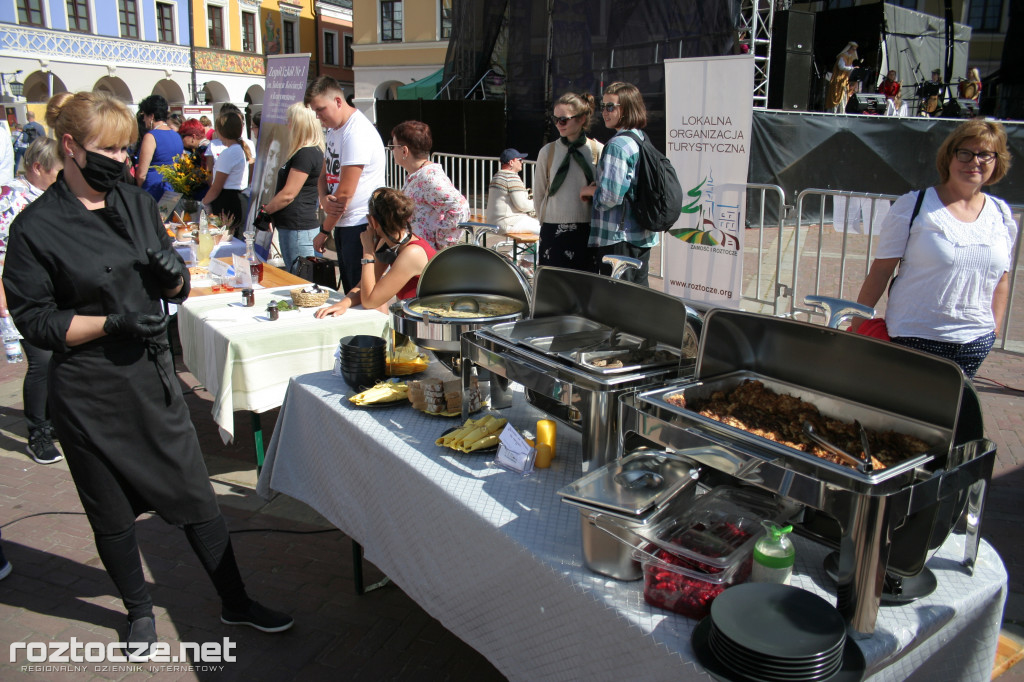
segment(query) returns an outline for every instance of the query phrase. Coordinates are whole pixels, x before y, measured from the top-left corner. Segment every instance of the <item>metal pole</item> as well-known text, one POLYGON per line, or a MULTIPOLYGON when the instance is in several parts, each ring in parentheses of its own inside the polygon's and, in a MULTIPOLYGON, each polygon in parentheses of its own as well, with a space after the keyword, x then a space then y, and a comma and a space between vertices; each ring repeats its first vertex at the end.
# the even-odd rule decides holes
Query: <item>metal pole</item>
POLYGON ((190 37, 190 59, 192 98, 192 104, 197 106, 198 102, 196 67, 196 57, 195 42, 196 40, 194 26, 194 0, 188 0, 188 21, 190 37))

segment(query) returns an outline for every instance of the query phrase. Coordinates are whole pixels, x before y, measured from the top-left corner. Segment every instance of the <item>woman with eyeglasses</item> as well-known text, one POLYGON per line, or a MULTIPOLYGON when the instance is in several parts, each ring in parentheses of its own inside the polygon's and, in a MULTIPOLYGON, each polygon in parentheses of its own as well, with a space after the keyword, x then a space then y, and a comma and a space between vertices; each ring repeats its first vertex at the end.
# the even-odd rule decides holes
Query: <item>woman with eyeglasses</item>
POLYGON ((626 270, 621 279, 647 286, 651 248, 658 243, 658 235, 638 226, 630 200, 637 180, 635 172, 640 153, 639 143, 627 133, 637 134, 641 139, 646 135, 642 130, 647 124, 647 113, 641 93, 634 85, 616 81, 606 88, 599 108, 605 125, 617 132, 606 144, 598 166, 596 183, 581 190, 581 197, 592 197, 591 231, 589 243, 601 273, 610 275, 612 267, 600 263, 604 255, 624 255, 639 259, 642 263, 641 268, 626 270))
POLYGON ((394 297, 403 300, 415 297, 419 278, 428 261, 436 254, 435 249, 425 240, 415 234, 411 224, 415 210, 414 202, 398 190, 382 187, 372 193, 368 207, 368 226, 360 235, 364 253, 361 262, 361 274, 358 286, 352 288, 340 302, 316 311, 316 318, 341 315, 355 304, 367 309, 382 307, 394 297))
POLYGON ((135 530, 137 516, 150 511, 182 529, 222 600, 221 622, 276 632, 292 627, 291 617, 267 609, 249 598, 236 563, 228 530, 220 511, 167 343, 163 301, 181 304, 190 292, 189 271, 173 248, 151 195, 135 185, 121 182, 128 146, 138 133, 135 119, 121 100, 101 92, 59 93, 48 102, 46 119, 59 144, 64 167, 53 184, 14 219, 3 276, 8 305, 20 332, 34 345, 51 351, 48 400, 52 421, 93 533, 99 558, 119 592, 127 613, 129 647, 136 660, 146 660, 157 638, 152 599, 143 570, 135 530))
MULTIPOLYGON (((1004 177, 1010 165, 1005 131, 1001 124, 976 117, 961 124, 945 140, 937 153, 938 185, 904 195, 893 204, 883 224, 873 261, 857 300, 874 307, 889 287, 884 323, 893 342, 944 357, 957 363, 969 378, 974 376, 1000 332, 1009 296, 1008 273, 1018 226, 1005 202, 981 191, 1004 177), (888 285, 898 265, 898 276, 888 285)), ((853 332, 860 326, 860 319, 850 327, 853 332)))
POLYGON ((590 195, 584 197, 580 192, 595 181, 597 167, 604 145, 586 134, 595 110, 595 100, 593 95, 570 92, 562 95, 553 107, 553 121, 559 134, 559 139, 547 144, 540 150, 535 168, 534 191, 534 203, 541 226, 538 264, 543 265, 570 268, 590 272, 597 272, 597 264, 589 245, 591 221, 590 195))
POLYGON ((441 250, 457 243, 463 233, 457 224, 468 220, 469 206, 467 198, 454 186, 441 165, 430 161, 432 137, 429 125, 418 121, 406 121, 395 126, 391 132, 392 143, 389 147, 396 163, 407 172, 407 176, 402 192, 414 202, 415 209, 411 224, 413 229, 436 250, 441 250))

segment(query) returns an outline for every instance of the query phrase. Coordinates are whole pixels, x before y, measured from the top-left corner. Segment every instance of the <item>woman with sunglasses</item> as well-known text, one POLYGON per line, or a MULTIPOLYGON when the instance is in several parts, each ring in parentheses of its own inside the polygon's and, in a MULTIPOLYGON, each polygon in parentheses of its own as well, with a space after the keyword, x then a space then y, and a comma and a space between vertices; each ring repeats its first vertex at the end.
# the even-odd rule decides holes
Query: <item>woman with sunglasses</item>
MULTIPOLYGON (((596 184, 581 190, 581 197, 592 197, 593 202, 589 243, 599 264, 604 255, 624 255, 639 259, 642 263, 641 268, 628 270, 621 279, 646 286, 648 282, 649 260, 652 247, 658 243, 658 234, 638 227, 631 203, 631 197, 637 180, 635 172, 640 153, 638 141, 623 133, 632 132, 643 138, 647 120, 647 113, 641 93, 633 84, 615 81, 605 89, 600 108, 605 125, 617 132, 606 145, 598 166, 596 184)), ((600 273, 611 275, 611 266, 601 264, 600 273)))
POLYGON ((436 254, 435 249, 422 238, 414 234, 411 225, 415 209, 414 202, 398 190, 382 187, 374 191, 369 201, 368 226, 360 235, 364 253, 361 262, 361 276, 358 286, 352 288, 341 301, 315 312, 317 318, 341 315, 355 304, 367 309, 381 308, 394 297, 403 300, 415 297, 419 278, 428 261, 436 254))
POLYGON ((540 150, 535 168, 534 201, 541 226, 538 265, 562 267, 597 273, 597 264, 589 246, 591 214, 589 196, 585 199, 580 192, 595 181, 597 164, 605 145, 587 136, 595 105, 595 98, 589 94, 570 93, 562 94, 553 108, 553 121, 559 134, 559 139, 547 144, 540 150))
POLYGON ((136 659, 147 660, 150 646, 157 641, 152 599, 143 571, 135 530, 137 516, 151 511, 183 531, 222 599, 221 622, 276 632, 292 627, 291 617, 264 608, 247 595, 181 388, 166 339, 167 318, 162 302, 182 303, 190 292, 189 272, 172 247, 152 197, 141 188, 122 181, 128 144, 137 136, 136 120, 121 100, 101 92, 59 93, 48 102, 46 119, 59 144, 64 167, 53 184, 13 221, 3 277, 8 304, 18 327, 31 344, 51 351, 48 402, 54 427, 92 530, 99 558, 119 592, 129 618, 127 639, 136 659))
MULTIPOLYGON (((1005 129, 998 123, 978 118, 961 123, 945 140, 936 154, 940 185, 904 195, 893 204, 883 224, 873 262, 857 299, 861 303, 874 307, 889 287, 884 323, 893 342, 956 361, 968 377, 973 377, 994 343, 1006 311, 1009 291, 1008 272, 1018 228, 1005 202, 981 191, 1004 177, 1010 165, 1005 129), (898 265, 898 277, 888 285, 898 265)), ((862 324, 858 319, 850 328, 853 332, 862 324)))

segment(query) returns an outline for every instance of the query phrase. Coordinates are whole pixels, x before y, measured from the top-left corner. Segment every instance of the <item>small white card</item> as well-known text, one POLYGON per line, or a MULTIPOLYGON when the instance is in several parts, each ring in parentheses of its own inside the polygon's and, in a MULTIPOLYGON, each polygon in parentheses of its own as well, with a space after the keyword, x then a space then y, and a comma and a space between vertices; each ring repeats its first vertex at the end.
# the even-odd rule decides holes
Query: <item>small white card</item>
POLYGON ((223 277, 227 277, 231 276, 231 267, 226 263, 217 259, 212 259, 211 257, 208 267, 209 274, 223 277))
POLYGON ((536 452, 535 448, 531 447, 517 430, 509 422, 500 434, 498 451, 495 457, 495 464, 510 471, 527 475, 533 470, 536 452))
POLYGON ((232 258, 236 275, 236 286, 240 288, 253 288, 253 285, 248 260, 243 256, 233 254, 232 258))

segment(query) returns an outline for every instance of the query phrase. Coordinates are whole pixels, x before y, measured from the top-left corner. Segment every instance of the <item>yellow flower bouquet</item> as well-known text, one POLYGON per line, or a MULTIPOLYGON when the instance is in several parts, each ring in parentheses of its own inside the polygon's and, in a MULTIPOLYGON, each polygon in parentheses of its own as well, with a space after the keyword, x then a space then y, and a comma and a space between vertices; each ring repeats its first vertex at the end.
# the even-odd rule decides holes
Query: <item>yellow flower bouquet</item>
POLYGON ((174 158, 172 164, 158 167, 161 175, 174 191, 182 194, 183 198, 190 200, 196 199, 196 191, 203 185, 209 182, 209 174, 204 167, 195 163, 190 152, 184 152, 174 158))

